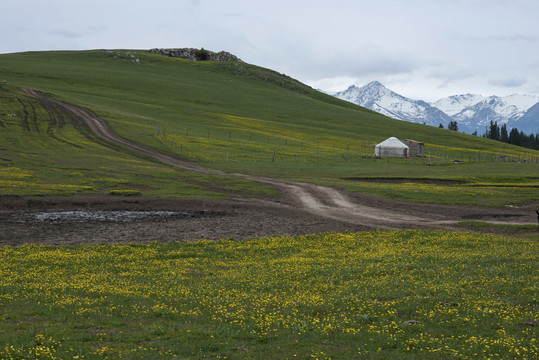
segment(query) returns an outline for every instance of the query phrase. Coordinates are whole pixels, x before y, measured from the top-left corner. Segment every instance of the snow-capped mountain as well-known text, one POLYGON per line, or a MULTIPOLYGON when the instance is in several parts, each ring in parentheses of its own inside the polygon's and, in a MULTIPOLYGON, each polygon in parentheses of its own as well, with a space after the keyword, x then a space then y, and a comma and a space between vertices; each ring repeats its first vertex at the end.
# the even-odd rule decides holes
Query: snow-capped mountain
POLYGON ((457 95, 446 97, 431 103, 431 105, 441 110, 451 117, 459 113, 466 108, 474 105, 486 99, 484 96, 473 94, 466 94, 462 95, 457 95))
MULTIPOLYGON (((443 111, 457 121, 460 129, 467 132, 472 132, 476 130, 480 132, 493 121, 501 125, 505 123, 508 128, 517 127, 516 121, 526 114, 527 111, 534 105, 539 102, 539 97, 528 95, 512 95, 503 97, 495 96, 491 96, 486 98, 480 95, 466 94, 468 95, 461 95, 453 96, 435 101, 432 105, 443 111)), ((535 131, 539 130, 536 126, 535 131)))
POLYGON ((460 131, 471 133, 476 131, 480 134, 484 133, 486 126, 490 125, 490 121, 497 122, 500 126, 505 123, 508 129, 515 127, 528 134, 539 132, 539 97, 531 95, 512 95, 503 97, 495 96, 485 97, 481 95, 473 94, 456 95, 440 99, 430 104, 423 101, 410 99, 400 95, 388 89, 378 82, 374 81, 360 88, 352 85, 346 90, 333 94, 338 98, 349 101, 394 118, 419 123, 423 123, 434 126, 442 124, 445 128, 450 121, 456 121, 460 131))
POLYGON ((410 99, 400 95, 388 89, 378 82, 374 81, 360 88, 353 85, 343 91, 334 94, 335 97, 354 103, 393 118, 418 123, 423 123, 437 127, 440 123, 446 127, 453 119, 440 110, 423 101, 410 99))
POLYGON ((514 120, 512 123, 512 127, 516 127, 520 131, 522 131, 527 134, 533 134, 539 133, 539 102, 538 102, 526 111, 524 115, 518 119, 514 120))

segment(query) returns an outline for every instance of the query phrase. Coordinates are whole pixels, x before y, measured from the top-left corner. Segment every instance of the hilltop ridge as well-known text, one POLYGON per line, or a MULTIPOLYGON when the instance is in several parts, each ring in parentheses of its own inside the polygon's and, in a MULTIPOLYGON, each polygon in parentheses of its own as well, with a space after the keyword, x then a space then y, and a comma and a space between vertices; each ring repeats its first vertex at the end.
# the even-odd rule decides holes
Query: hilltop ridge
POLYGON ((148 51, 151 53, 177 58, 182 58, 187 60, 196 61, 232 61, 243 62, 238 57, 230 53, 225 51, 215 52, 207 50, 203 48, 199 49, 191 48, 155 48, 148 51))

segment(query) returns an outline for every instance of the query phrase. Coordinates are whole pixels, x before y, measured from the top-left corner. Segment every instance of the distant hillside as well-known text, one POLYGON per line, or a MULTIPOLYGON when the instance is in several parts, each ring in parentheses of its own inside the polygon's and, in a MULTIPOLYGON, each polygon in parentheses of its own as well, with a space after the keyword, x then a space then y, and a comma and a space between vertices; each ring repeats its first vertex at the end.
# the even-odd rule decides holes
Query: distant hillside
MULTIPOLYGON (((140 50, 95 50, 91 51, 66 51, 32 52, 0 55, 0 79, 5 79, 10 84, 43 91, 65 101, 89 108, 107 121, 110 127, 120 135, 130 140, 182 158, 205 163, 211 167, 223 168, 232 164, 248 164, 250 169, 268 172, 263 164, 286 159, 309 164, 374 154, 373 145, 392 136, 413 139, 445 151, 453 149, 488 152, 494 148, 507 146, 479 138, 419 124, 392 119, 365 108, 320 92, 286 75, 240 61, 193 61, 140 50)), ((416 108, 440 114, 437 110, 422 102, 416 102, 416 108)), ((383 95, 385 90, 379 85, 372 84, 380 90, 376 94, 383 95)), ((508 145, 506 151, 520 151, 508 145)), ((434 124, 441 122, 445 118, 439 117, 434 124)), ((289 171, 301 171, 298 166, 289 171)))
MULTIPOLYGON (((194 61, 138 50, 109 50, 31 52, 0 55, 0 195, 67 195, 80 193, 123 194, 173 198, 220 199, 227 197, 273 196, 274 192, 269 186, 240 178, 215 174, 200 174, 162 164, 140 153, 96 137, 66 108, 55 103, 55 99, 86 109, 105 121, 112 131, 129 141, 174 157, 196 163, 201 167, 237 174, 249 174, 343 187, 393 197, 395 186, 391 185, 384 190, 369 183, 361 185, 341 179, 360 177, 466 178, 479 183, 504 173, 504 183, 513 178, 533 182, 536 177, 536 162, 539 152, 475 136, 395 119, 315 90, 286 75, 240 61, 194 61), (374 145, 392 136, 424 142, 426 159, 374 160, 374 145), (21 87, 40 91, 44 96, 31 96, 36 92, 22 91, 21 87)), ((428 201, 476 203, 476 190, 465 188, 462 197, 456 197, 453 189, 426 191, 415 187, 397 188, 398 197, 416 201, 428 201)), ((513 189, 503 196, 493 188, 479 190, 483 197, 503 203, 535 200, 536 189, 513 189)))

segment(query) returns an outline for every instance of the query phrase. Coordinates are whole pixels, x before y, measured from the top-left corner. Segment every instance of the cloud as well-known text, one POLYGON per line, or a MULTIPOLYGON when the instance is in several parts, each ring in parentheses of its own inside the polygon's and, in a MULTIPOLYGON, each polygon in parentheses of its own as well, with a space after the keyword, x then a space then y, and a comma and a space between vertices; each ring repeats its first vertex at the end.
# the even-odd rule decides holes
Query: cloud
POLYGON ((107 31, 108 30, 107 27, 103 26, 90 26, 86 28, 92 33, 102 33, 107 31))
POLYGON ((539 36, 531 35, 515 34, 510 35, 494 35, 482 37, 476 37, 472 38, 472 41, 481 42, 493 42, 497 43, 508 42, 520 42, 535 43, 539 42, 539 36))
POLYGON ((282 63, 289 68, 286 70, 303 78, 317 79, 332 78, 352 78, 377 77, 406 74, 411 74, 420 66, 421 62, 408 54, 394 50, 388 49, 370 44, 351 46, 344 44, 320 45, 315 43, 302 45, 288 44, 281 47, 281 53, 294 56, 282 56, 282 63))
POLYGON ((509 78, 505 78, 491 79, 489 82, 490 85, 498 86, 503 87, 518 87, 523 85, 527 83, 527 80, 523 78, 519 77, 511 77, 509 78))
POLYGON ((48 34, 70 39, 81 38, 82 36, 80 33, 69 30, 63 29, 56 29, 54 30, 48 31, 48 34))
POLYGON ((439 84, 437 87, 441 89, 447 87, 451 84, 461 81, 466 80, 477 77, 478 73, 466 67, 459 68, 457 67, 453 68, 441 65, 439 65, 432 70, 426 73, 426 79, 433 79, 437 80, 439 84))
POLYGON ((359 63, 358 69, 361 73, 387 75, 393 75, 413 72, 418 66, 412 59, 408 59, 404 57, 399 57, 395 55, 381 56, 382 57, 374 56, 359 63))
POLYGON ((334 93, 345 89, 359 80, 354 77, 333 77, 329 78, 326 78, 314 80, 306 80, 304 82, 315 89, 320 89, 330 93, 334 93))

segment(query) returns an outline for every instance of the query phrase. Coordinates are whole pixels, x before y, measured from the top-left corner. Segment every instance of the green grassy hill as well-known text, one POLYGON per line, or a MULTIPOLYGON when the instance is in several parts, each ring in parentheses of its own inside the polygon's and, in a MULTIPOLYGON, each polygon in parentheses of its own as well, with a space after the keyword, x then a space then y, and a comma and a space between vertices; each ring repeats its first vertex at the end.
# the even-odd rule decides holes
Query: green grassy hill
MULTIPOLYGON (((208 178, 179 171, 106 146, 66 121, 50 127, 51 119, 62 117, 20 92, 14 87, 26 87, 47 92, 59 99, 90 109, 106 120, 112 129, 125 138, 208 167, 230 171, 292 178, 392 196, 393 189, 340 179, 355 177, 400 177, 458 179, 473 186, 487 185, 488 198, 500 198, 497 188, 489 189, 489 185, 519 186, 514 194, 498 202, 537 200, 537 189, 529 186, 537 183, 537 164, 532 161, 539 156, 538 152, 451 131, 392 119, 316 91, 288 77, 270 70, 239 62, 194 62, 151 54, 145 51, 95 50, 62 52, 35 52, 0 55, 0 80, 5 79, 0 106, 1 135, 0 181, 17 181, 17 169, 42 183, 82 185, 76 191, 107 192, 117 188, 138 191, 150 196, 221 196, 203 185, 209 182, 228 182, 228 187, 257 193, 268 189, 239 180, 208 178), (427 158, 384 161, 365 158, 374 154, 374 145, 390 136, 425 141, 427 158), (112 185, 98 181, 75 180, 73 173, 109 179, 112 185), (181 178, 175 186, 186 186, 187 191, 179 191, 167 184, 169 178, 181 178), (133 166, 133 162, 149 165, 148 175, 133 166), (98 157, 94 163, 88 159, 98 157)), ((22 186, 11 191, 5 185, 0 188, 1 193, 49 194, 22 186)), ((443 201, 438 189, 422 189, 430 201, 443 201)), ((475 196, 470 189, 464 189, 461 202, 471 202, 475 196)), ((405 199, 426 201, 405 189, 401 189, 405 199)))

